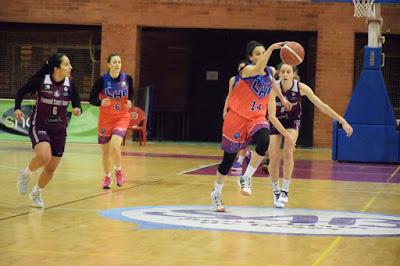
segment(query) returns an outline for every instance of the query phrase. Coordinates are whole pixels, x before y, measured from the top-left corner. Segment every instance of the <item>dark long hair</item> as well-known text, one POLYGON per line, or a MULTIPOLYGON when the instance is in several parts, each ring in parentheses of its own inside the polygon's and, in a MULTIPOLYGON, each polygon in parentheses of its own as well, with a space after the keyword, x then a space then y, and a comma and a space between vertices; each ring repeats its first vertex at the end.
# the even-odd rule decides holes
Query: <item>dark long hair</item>
POLYGON ((266 47, 263 44, 257 41, 252 40, 252 41, 249 42, 246 47, 246 58, 249 58, 252 54, 254 49, 259 46, 266 47))
POLYGON ((33 75, 30 79, 41 77, 43 77, 48 74, 52 75, 55 67, 59 68, 61 64, 63 55, 64 56, 66 56, 66 54, 62 53, 56 53, 52 55, 51 55, 46 62, 40 69, 40 70, 33 75))

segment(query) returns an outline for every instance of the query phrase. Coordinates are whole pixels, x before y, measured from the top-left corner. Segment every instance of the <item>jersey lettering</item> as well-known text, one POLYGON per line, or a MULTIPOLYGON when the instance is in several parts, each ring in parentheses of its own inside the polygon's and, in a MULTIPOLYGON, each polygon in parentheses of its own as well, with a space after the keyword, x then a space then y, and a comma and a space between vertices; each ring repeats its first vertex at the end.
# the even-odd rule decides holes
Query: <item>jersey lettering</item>
POLYGON ((268 95, 270 92, 272 88, 272 86, 271 82, 265 83, 260 82, 260 81, 257 77, 253 82, 251 86, 252 89, 255 94, 260 98, 262 98, 268 95))

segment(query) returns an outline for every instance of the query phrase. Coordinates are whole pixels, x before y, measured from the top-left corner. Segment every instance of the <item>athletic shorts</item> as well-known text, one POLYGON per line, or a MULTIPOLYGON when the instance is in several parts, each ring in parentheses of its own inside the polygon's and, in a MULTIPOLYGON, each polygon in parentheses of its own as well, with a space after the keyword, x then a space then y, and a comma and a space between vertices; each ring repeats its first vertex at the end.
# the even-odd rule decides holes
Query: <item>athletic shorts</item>
MULTIPOLYGON (((301 126, 301 120, 299 119, 281 119, 283 120, 279 120, 282 124, 285 129, 287 129, 291 128, 297 130, 295 131, 299 131, 301 126)), ((270 135, 275 135, 280 134, 278 130, 274 127, 272 123, 271 122, 270 131, 270 135)))
POLYGON ((235 153, 244 148, 250 143, 254 134, 259 130, 263 128, 269 128, 269 124, 265 117, 261 117, 254 120, 250 120, 245 118, 234 112, 229 111, 226 116, 223 124, 222 137, 221 149, 228 153, 235 153))
POLYGON ((117 135, 123 138, 125 137, 126 131, 128 127, 130 122, 130 117, 128 112, 128 116, 104 115, 99 115, 98 126, 98 143, 100 144, 104 144, 109 142, 112 136, 113 135, 117 135))
POLYGON ((51 145, 52 156, 58 157, 62 157, 65 147, 67 133, 66 135, 66 128, 56 128, 52 129, 38 126, 33 124, 29 129, 29 134, 32 144, 33 149, 38 143, 43 142, 47 142, 51 145))

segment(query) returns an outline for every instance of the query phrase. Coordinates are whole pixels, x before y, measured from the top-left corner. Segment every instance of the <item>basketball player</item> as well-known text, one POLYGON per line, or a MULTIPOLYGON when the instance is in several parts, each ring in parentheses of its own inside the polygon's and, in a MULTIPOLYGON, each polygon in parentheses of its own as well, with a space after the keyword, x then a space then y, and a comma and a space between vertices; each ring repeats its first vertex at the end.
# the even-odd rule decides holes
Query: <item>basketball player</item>
MULTIPOLYGON (((235 172, 236 173, 241 173, 242 171, 242 164, 245 158, 247 158, 249 162, 251 159, 251 151, 250 151, 246 148, 242 149, 238 152, 237 160, 232 164, 231 170, 235 172)), ((228 108, 228 102, 230 94, 232 90, 240 79, 240 78, 239 72, 237 76, 232 76, 229 81, 229 92, 227 97, 225 101, 224 111, 223 114, 223 119, 226 116, 228 108)), ((277 90, 276 92, 279 98, 287 110, 290 110, 292 106, 290 102, 286 99, 284 97, 281 91, 277 90)), ((244 61, 241 61, 238 67, 238 72, 243 68, 248 64, 248 60, 244 61)), ((269 68, 275 73, 275 69, 272 67, 269 68)), ((277 88, 278 87, 273 87, 273 89, 277 88)))
MULTIPOLYGON (((244 60, 239 62, 238 69, 238 74, 234 76, 232 76, 229 80, 229 87, 228 94, 225 101, 223 112, 223 118, 224 120, 226 116, 228 111, 228 105, 229 97, 231 93, 233 88, 235 88, 240 78, 239 72, 246 66, 247 60, 244 60)), ((242 163, 245 157, 250 157, 250 153, 247 149, 243 149, 238 152, 238 157, 237 161, 233 163, 232 168, 231 166, 232 171, 242 171, 242 163)))
POLYGON ((19 122, 24 118, 24 114, 21 110, 21 103, 24 96, 28 93, 34 93, 37 95, 36 100, 36 107, 31 116, 31 125, 29 129, 29 134, 35 154, 26 168, 20 171, 17 185, 18 191, 22 194, 26 194, 28 188, 29 178, 33 172, 42 167, 43 169, 36 184, 29 195, 32 201, 32 206, 43 209, 45 205, 41 196, 41 192, 51 180, 59 164, 63 154, 67 135, 66 131, 68 118, 67 109, 70 101, 72 102, 73 114, 79 116, 81 113, 80 98, 77 90, 69 77, 72 69, 69 58, 64 53, 56 53, 51 56, 46 63, 36 74, 32 76, 24 86, 18 90, 15 100, 15 117, 19 122))
POLYGON ((283 179, 282 190, 280 187, 278 177, 279 179, 280 156, 279 151, 282 139, 282 133, 288 132, 295 143, 298 137, 301 124, 301 117, 302 113, 301 98, 305 96, 324 113, 333 119, 337 120, 342 126, 348 137, 352 135, 353 129, 344 118, 339 115, 326 104, 317 97, 309 86, 296 80, 295 77, 298 76, 296 67, 286 64, 281 64, 278 68, 280 89, 285 96, 292 104, 292 108, 289 112, 283 108, 281 101, 277 98, 275 92, 271 93, 268 109, 268 113, 269 119, 272 124, 270 128, 270 140, 268 152, 270 161, 268 168, 272 183, 273 191, 273 198, 275 207, 283 208, 288 201, 289 185, 291 180, 294 164, 293 154, 294 146, 285 142, 283 146, 283 179))
POLYGON ((95 82, 91 92, 89 102, 93 105, 100 106, 100 111, 98 121, 98 141, 102 150, 102 162, 105 175, 102 184, 103 189, 109 189, 112 183, 111 170, 111 162, 114 166, 117 186, 122 186, 125 182, 121 164, 121 145, 130 121, 130 117, 129 110, 133 103, 134 90, 133 87, 133 80, 131 76, 125 73, 121 72, 121 57, 114 53, 108 56, 107 63, 109 70, 95 82))
MULTIPOLYGON (((211 196, 212 203, 215 211, 224 212, 225 208, 221 199, 221 195, 224 179, 231 167, 238 151, 247 146, 248 142, 253 139, 256 145, 256 151, 253 155, 244 175, 238 179, 242 195, 251 195, 251 178, 260 163, 264 157, 269 144, 268 123, 266 119, 267 103, 273 84, 273 72, 271 68, 267 67, 267 63, 273 51, 282 47, 284 43, 283 42, 272 44, 267 50, 260 42, 252 41, 247 44, 246 53, 252 64, 246 65, 240 72, 240 79, 237 85, 230 95, 228 104, 229 110, 224 120, 221 146, 224 151, 223 159, 217 170, 215 186, 211 196)), ((289 138, 288 143, 294 143, 289 138)))
POLYGON ((246 63, 246 61, 242 60, 244 61, 240 61, 238 65, 238 74, 234 76, 230 77, 228 85, 228 94, 225 100, 225 102, 223 112, 223 118, 224 120, 228 111, 228 105, 229 97, 233 88, 235 88, 240 78, 239 71, 240 73, 241 69, 245 67, 246 63))

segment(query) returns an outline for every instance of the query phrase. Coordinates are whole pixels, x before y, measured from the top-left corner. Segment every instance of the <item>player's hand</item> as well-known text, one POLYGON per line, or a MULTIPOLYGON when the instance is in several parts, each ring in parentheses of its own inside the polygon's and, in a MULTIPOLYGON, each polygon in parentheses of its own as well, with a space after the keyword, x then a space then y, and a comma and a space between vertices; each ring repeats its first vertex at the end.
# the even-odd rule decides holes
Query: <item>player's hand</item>
POLYGON ((346 136, 349 137, 351 136, 353 132, 353 128, 350 125, 350 123, 349 125, 345 119, 343 123, 342 121, 342 127, 345 132, 346 132, 346 136))
POLYGON ((72 113, 76 116, 80 116, 81 114, 81 109, 79 107, 75 107, 74 109, 73 107, 72 113))
POLYGON ((24 114, 20 109, 16 109, 14 112, 14 115, 17 121, 22 121, 24 118, 25 117, 24 114))
POLYGON ((283 41, 285 42, 279 42, 272 44, 269 48, 273 50, 281 49, 287 42, 288 41, 283 41))
POLYGON ((106 107, 111 105, 111 99, 107 98, 105 98, 101 100, 101 106, 102 106, 106 107))
POLYGON ((126 100, 125 107, 125 108, 130 109, 132 106, 132 102, 130 100, 126 100))
POLYGON ((292 108, 292 103, 290 102, 285 98, 284 98, 282 103, 285 108, 286 111, 290 111, 292 108))
POLYGON ((294 149, 295 145, 294 141, 292 137, 288 132, 284 137, 285 138, 284 142, 285 140, 285 146, 286 144, 288 148, 290 148, 294 149))

